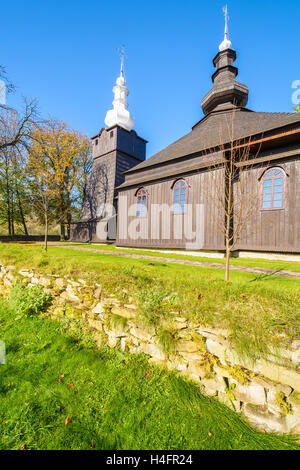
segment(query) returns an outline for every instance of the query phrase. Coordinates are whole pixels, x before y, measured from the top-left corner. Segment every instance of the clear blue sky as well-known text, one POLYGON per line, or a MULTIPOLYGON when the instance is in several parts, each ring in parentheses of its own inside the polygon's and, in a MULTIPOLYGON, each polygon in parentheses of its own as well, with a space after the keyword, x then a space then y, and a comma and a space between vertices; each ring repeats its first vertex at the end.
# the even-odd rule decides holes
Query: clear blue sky
MULTIPOLYGON (((67 121, 71 126, 92 136, 104 125, 104 117, 113 99, 112 88, 119 71, 119 57, 116 50, 122 44, 126 45, 128 56, 126 67, 127 84, 130 90, 129 108, 135 119, 135 131, 149 141, 147 152, 148 157, 183 135, 202 117, 201 100, 211 86, 212 60, 222 39, 224 24, 222 9, 227 0, 154 0, 150 1, 124 0, 43 0, 17 0, 1 4, 1 28, 0 63, 6 66, 11 80, 19 87, 17 96, 9 99, 11 104, 21 95, 39 98, 41 113, 67 121)), ((249 93, 248 107, 257 111, 288 112, 292 110, 291 85, 294 80, 300 80, 299 53, 299 30, 300 0, 273 1, 269 0, 228 0, 230 20, 229 29, 233 49, 237 50, 238 58, 236 64, 239 68, 238 80, 248 85, 249 93)))

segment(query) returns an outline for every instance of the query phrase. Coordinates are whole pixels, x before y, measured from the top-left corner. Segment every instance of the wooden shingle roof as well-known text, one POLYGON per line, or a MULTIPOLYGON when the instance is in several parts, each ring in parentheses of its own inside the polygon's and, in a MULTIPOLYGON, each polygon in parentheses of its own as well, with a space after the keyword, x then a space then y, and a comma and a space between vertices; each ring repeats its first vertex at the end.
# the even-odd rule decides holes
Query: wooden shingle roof
POLYGON ((300 126, 300 113, 278 113, 256 112, 243 108, 239 108, 234 110, 212 112, 206 116, 198 123, 193 127, 192 131, 187 134, 178 140, 127 172, 131 174, 143 169, 171 161, 178 158, 202 152, 206 150, 228 144, 232 141, 239 141, 250 137, 262 134, 296 124, 300 126))

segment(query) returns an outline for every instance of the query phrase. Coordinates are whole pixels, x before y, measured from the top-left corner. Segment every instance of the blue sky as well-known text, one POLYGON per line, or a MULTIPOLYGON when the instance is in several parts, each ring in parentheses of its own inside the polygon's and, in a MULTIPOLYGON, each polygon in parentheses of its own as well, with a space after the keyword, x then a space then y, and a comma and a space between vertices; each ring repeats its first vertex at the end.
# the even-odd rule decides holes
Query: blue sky
MULTIPOLYGON (((11 79, 18 87, 17 95, 9 98, 11 105, 22 95, 39 98, 41 111, 44 116, 52 116, 66 121, 73 127, 92 136, 104 125, 104 117, 113 100, 112 89, 119 71, 119 58, 116 49, 125 43, 128 55, 126 66, 127 85, 130 90, 129 108, 135 119, 135 130, 148 141, 147 158, 187 132, 202 116, 201 99, 211 87, 212 61, 222 40, 224 25, 222 7, 227 0, 160 0, 145 1, 59 0, 16 0, 1 4, 1 27, 0 64, 5 65, 11 79)), ((248 107, 257 111, 288 112, 292 110, 292 82, 300 79, 299 54, 299 30, 300 0, 273 1, 228 0, 230 18, 229 29, 232 46, 237 52, 238 80, 250 87, 248 107)))

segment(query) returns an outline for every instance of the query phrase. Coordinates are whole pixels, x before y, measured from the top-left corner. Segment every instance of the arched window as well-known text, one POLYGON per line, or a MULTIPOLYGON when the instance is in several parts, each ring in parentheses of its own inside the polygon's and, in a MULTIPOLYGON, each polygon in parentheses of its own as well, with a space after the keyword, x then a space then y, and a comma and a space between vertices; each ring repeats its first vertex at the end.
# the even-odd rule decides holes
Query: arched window
POLYGON ((136 194, 137 198, 137 216, 140 217, 145 217, 147 214, 147 193, 145 189, 144 188, 140 188, 136 194))
POLYGON ((177 213, 182 213, 185 211, 185 207, 187 199, 187 185, 185 181, 181 179, 176 182, 173 187, 173 202, 174 212, 177 213))
POLYGON ((271 168, 265 172, 262 181, 261 209, 265 210, 276 209, 280 209, 284 207, 285 184, 286 176, 284 172, 281 168, 271 168))

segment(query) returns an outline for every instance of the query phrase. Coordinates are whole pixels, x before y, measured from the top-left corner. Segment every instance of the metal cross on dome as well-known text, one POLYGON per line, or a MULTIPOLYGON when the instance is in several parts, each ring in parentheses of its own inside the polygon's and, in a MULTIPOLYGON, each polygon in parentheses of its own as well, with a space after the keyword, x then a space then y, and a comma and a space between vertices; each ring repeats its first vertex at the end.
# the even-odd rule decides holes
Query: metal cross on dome
POLYGON ((126 45, 121 45, 117 50, 119 54, 121 61, 121 73, 123 73, 124 63, 125 59, 126 61, 128 57, 126 53, 125 46, 126 45))
POLYGON ((229 18, 228 11, 228 7, 226 4, 223 8, 223 10, 225 18, 225 34, 227 34, 228 30, 228 24, 229 18))

